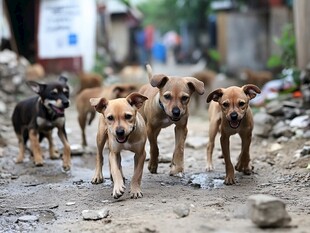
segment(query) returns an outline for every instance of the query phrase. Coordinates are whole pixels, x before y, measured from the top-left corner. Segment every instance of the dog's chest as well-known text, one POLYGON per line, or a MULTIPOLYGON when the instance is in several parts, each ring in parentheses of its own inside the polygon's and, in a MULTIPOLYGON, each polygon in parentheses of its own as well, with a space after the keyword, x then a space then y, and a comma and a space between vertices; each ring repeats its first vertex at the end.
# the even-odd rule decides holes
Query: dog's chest
POLYGON ((64 125, 65 119, 64 117, 60 117, 55 119, 56 120, 51 121, 41 117, 37 117, 36 119, 36 123, 37 123, 39 129, 44 130, 49 130, 54 128, 55 127, 62 127, 64 125))

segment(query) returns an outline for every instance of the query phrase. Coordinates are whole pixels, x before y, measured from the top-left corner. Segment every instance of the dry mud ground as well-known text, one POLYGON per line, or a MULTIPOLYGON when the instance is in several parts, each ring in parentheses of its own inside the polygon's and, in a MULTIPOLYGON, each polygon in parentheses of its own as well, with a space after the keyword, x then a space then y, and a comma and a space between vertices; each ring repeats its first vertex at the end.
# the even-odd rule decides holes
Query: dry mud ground
MULTIPOLYGON (((306 141, 299 139, 291 140, 284 144, 282 149, 276 152, 269 152, 270 146, 274 143, 274 139, 262 139, 254 136, 251 148, 251 155, 254 167, 254 172, 250 177, 236 172, 237 184, 232 186, 222 185, 225 174, 223 161, 217 157, 220 155, 219 140, 218 136, 214 156, 215 172, 205 173, 205 158, 208 127, 206 111, 202 111, 199 115, 191 115, 188 127, 189 131, 187 140, 202 141, 204 145, 194 149, 189 146, 185 147, 185 177, 181 178, 169 176, 169 163, 160 163, 157 174, 150 174, 145 163, 142 181, 143 198, 134 200, 129 198, 128 187, 133 171, 133 155, 127 151, 123 153, 123 168, 126 179, 127 192, 117 201, 111 195, 112 189, 106 157, 108 151, 104 149, 105 159, 104 171, 105 183, 96 185, 90 183, 95 167, 95 139, 97 127, 97 122, 93 123, 87 130, 89 144, 88 153, 78 156, 72 156, 72 172, 64 173, 61 168, 61 160, 50 160, 46 152, 47 142, 43 143, 45 160, 45 165, 41 167, 35 167, 28 153, 23 164, 14 164, 18 151, 17 142, 9 119, 2 122, 2 126, 6 127, 8 145, 2 149, 0 160, 0 232, 180 232, 215 232, 219 233, 230 232, 276 232, 303 233, 310 232, 310 201, 309 190, 310 182, 309 171, 305 167, 309 161, 293 159, 295 151, 302 148, 306 141), (271 194, 282 199, 287 203, 287 210, 292 218, 291 227, 279 229, 259 229, 247 218, 246 201, 251 194, 271 194), (96 221, 85 221, 82 217, 82 211, 86 209, 97 210, 106 207, 109 211, 109 217, 96 221), (188 217, 180 218, 173 211, 175 207, 184 204, 190 208, 188 217), (25 215, 38 216, 38 221, 30 222, 18 221, 18 218, 25 215)), ((71 144, 80 144, 80 132, 77 122, 74 101, 66 113, 68 137, 71 144)), ((164 160, 171 158, 174 145, 173 126, 161 131, 159 139, 160 153, 164 160)), ((241 145, 238 136, 231 139, 232 160, 235 164, 241 145)), ((58 140, 56 145, 61 146, 58 140)))

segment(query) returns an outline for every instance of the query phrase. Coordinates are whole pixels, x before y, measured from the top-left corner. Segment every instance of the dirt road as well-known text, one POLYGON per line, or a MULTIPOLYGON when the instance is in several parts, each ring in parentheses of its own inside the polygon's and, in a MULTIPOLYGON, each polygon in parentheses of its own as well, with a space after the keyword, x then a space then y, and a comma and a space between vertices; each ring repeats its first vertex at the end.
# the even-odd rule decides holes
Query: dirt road
MULTIPOLYGON (((208 123, 205 110, 201 110, 199 114, 190 116, 188 127, 189 131, 185 151, 185 178, 169 177, 169 163, 165 162, 171 158, 174 145, 173 127, 162 130, 159 139, 160 152, 163 162, 159 164, 158 174, 150 174, 145 163, 144 172, 142 180, 143 199, 131 200, 128 191, 118 201, 111 197, 112 187, 106 161, 104 168, 105 184, 93 185, 90 182, 94 173, 95 161, 95 138, 97 127, 97 121, 87 128, 87 135, 90 146, 87 153, 72 158, 73 165, 70 173, 64 173, 61 169, 61 160, 49 160, 45 150, 45 166, 36 168, 28 154, 24 163, 15 165, 14 161, 18 152, 17 142, 10 123, 10 118, 1 123, 6 129, 6 139, 9 144, 1 149, 0 164, 0 232, 180 232, 214 232, 218 233, 231 232, 276 232, 305 233, 310 231, 310 198, 309 194, 310 178, 309 171, 305 167, 305 161, 293 159, 295 151, 303 147, 305 140, 301 139, 295 139, 282 144, 283 148, 277 151, 270 152, 270 146, 275 142, 273 138, 263 139, 254 136, 251 148, 251 155, 254 167, 254 174, 247 176, 237 173, 237 184, 232 186, 222 185, 225 174, 223 161, 217 157, 221 154, 218 137, 214 156, 215 172, 205 173, 205 158, 208 127, 208 123), (253 194, 269 194, 284 200, 287 205, 288 212, 292 218, 291 227, 283 229, 263 230, 256 227, 248 218, 246 204, 247 198, 253 194), (82 217, 82 210, 98 210, 104 208, 109 209, 109 217, 96 221, 85 221, 82 217), (174 211, 177 206, 183 211, 190 210, 189 215, 183 218, 178 217, 174 211)), ((80 144, 81 140, 73 99, 72 105, 66 112, 68 135, 71 144, 80 144)), ((125 151, 122 162, 127 189, 133 172, 133 157, 131 153, 125 151)), ((234 164, 240 151, 240 141, 237 136, 232 138, 231 147, 232 160, 234 164)), ((47 143, 43 142, 43 147, 47 150, 47 143)), ((10 106, 9 115, 13 106, 10 106)), ((56 145, 61 146, 58 140, 56 145)), ((105 149, 105 162, 107 153, 105 149)))

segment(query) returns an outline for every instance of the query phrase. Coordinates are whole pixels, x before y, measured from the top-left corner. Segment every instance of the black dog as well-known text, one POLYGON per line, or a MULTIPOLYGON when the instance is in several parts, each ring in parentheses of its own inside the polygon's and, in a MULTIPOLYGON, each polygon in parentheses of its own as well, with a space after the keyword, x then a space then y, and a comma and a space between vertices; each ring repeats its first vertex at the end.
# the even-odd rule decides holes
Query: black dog
POLYGON ((70 170, 71 160, 71 153, 65 129, 65 119, 64 112, 65 108, 69 107, 69 88, 67 84, 67 78, 60 76, 58 81, 47 84, 41 84, 34 81, 28 81, 27 84, 38 96, 29 98, 18 103, 15 108, 12 117, 12 123, 19 142, 19 154, 16 160, 16 163, 21 163, 24 158, 24 154, 27 140, 30 139, 32 152, 34 157, 34 162, 36 166, 43 166, 43 160, 39 142, 45 137, 48 138, 50 158, 53 159, 59 158, 59 153, 55 150, 52 138, 52 129, 56 127, 58 130, 58 135, 64 145, 63 162, 63 166, 64 170, 70 170))

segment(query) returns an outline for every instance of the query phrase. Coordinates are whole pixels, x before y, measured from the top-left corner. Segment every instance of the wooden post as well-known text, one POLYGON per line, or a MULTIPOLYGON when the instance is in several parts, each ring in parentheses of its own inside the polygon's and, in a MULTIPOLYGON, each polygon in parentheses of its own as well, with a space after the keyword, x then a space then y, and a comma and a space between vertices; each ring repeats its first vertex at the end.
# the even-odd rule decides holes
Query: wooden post
POLYGON ((309 31, 310 19, 309 15, 310 13, 310 1, 308 0, 294 0, 293 3, 294 23, 296 38, 297 63, 298 68, 301 69, 305 69, 308 63, 310 63, 310 29, 309 31))

